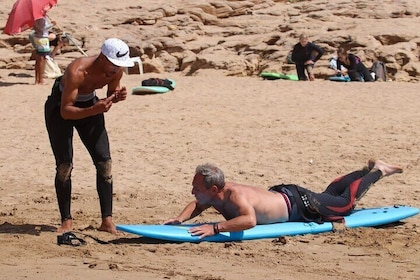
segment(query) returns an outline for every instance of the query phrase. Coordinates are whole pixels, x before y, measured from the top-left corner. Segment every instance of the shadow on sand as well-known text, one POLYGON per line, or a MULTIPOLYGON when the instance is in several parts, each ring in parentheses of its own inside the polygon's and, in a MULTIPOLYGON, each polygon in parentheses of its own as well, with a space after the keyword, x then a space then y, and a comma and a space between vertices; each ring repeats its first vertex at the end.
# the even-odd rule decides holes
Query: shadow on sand
POLYGON ((41 232, 56 232, 57 228, 53 226, 46 225, 26 224, 16 225, 6 222, 4 222, 4 223, 0 225, 0 234, 22 234, 35 235, 39 236, 41 232))
POLYGON ((123 237, 125 238, 120 238, 109 241, 109 243, 114 244, 179 244, 183 242, 179 242, 171 241, 161 240, 143 237, 135 237, 131 238, 123 237))

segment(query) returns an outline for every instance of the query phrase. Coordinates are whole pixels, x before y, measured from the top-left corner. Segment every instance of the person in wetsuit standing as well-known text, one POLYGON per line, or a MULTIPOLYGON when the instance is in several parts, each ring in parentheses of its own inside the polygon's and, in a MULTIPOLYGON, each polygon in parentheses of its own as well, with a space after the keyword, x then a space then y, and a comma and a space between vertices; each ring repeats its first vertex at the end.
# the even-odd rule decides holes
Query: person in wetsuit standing
POLYGON ((313 73, 313 69, 316 61, 320 59, 324 52, 322 48, 315 44, 309 41, 307 35, 303 34, 299 38, 299 42, 294 47, 292 51, 292 60, 295 64, 298 77, 299 80, 308 80, 309 75, 309 80, 314 82, 315 78, 313 73))
POLYGON ((134 65, 130 58, 129 47, 121 40, 114 38, 110 38, 103 43, 100 54, 96 56, 78 58, 69 65, 62 76, 56 79, 50 95, 45 103, 45 120, 50 142, 55 159, 56 168, 55 183, 56 192, 61 218, 61 225, 58 229, 59 232, 70 232, 73 228, 73 222, 70 209, 71 203, 71 191, 72 187, 71 174, 73 167, 73 132, 75 128, 88 151, 96 168, 96 186, 99 197, 102 220, 99 230, 116 234, 117 230, 112 218, 113 185, 111 167, 111 159, 108 136, 105 126, 104 113, 109 111, 113 104, 125 100, 127 95, 127 89, 119 85, 123 74, 123 67, 130 67, 134 65), (96 89, 100 89, 107 85, 107 97, 100 99, 96 96, 96 89))

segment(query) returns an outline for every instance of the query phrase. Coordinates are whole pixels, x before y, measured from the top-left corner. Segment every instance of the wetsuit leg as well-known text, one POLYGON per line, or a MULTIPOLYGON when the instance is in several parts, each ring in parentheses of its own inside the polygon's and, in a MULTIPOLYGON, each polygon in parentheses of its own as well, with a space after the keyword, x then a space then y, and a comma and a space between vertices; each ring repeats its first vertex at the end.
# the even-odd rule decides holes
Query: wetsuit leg
POLYGON ((324 193, 328 193, 335 196, 340 196, 347 189, 350 184, 356 180, 361 178, 370 172, 367 168, 366 168, 361 170, 355 171, 337 178, 330 183, 324 192, 324 193))
POLYGON ((325 217, 341 216, 345 216, 351 213, 355 206, 355 202, 361 198, 368 190, 373 183, 377 182, 381 177, 383 173, 379 170, 374 170, 362 176, 360 176, 364 171, 357 171, 344 176, 330 184, 326 191, 322 193, 316 193, 309 191, 307 193, 309 199, 312 207, 316 209, 318 213, 325 217))
POLYGON ((373 82, 374 80, 370 72, 363 63, 359 63, 357 66, 357 71, 363 75, 363 78, 365 82, 373 82))
POLYGON ((71 176, 73 152, 72 140, 73 136, 73 125, 71 121, 64 120, 61 116, 60 111, 61 94, 58 86, 60 78, 58 78, 53 87, 52 93, 48 98, 45 104, 45 108, 44 112, 45 116, 45 120, 50 142, 55 159, 56 164, 55 187, 62 222, 72 218, 70 210, 71 208, 71 176))
POLYGON ((353 81, 361 81, 370 82, 374 81, 373 77, 371 76, 370 72, 363 63, 359 62, 361 63, 356 64, 354 69, 348 71, 349 76, 352 82, 353 81))
POLYGON ((100 203, 102 218, 112 216, 112 202, 113 184, 111 168, 111 160, 108 135, 105 126, 104 114, 100 114, 86 118, 77 122, 76 128, 83 143, 87 149, 95 165, 97 171, 96 174, 96 185, 100 203))
POLYGON ((350 76, 351 81, 355 81, 362 82, 363 80, 363 79, 360 73, 357 71, 353 69, 351 70, 348 71, 349 78, 350 76))
POLYGON ((306 80, 308 79, 305 73, 306 67, 305 69, 305 65, 301 64, 296 64, 296 68, 297 74, 299 80, 306 80))

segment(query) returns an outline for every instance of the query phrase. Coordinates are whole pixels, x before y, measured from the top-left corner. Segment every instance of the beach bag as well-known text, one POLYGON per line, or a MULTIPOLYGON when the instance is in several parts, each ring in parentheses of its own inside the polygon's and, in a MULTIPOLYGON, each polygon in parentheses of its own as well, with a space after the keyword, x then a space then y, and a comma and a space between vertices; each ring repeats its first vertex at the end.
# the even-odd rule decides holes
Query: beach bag
POLYGON ((49 56, 46 56, 46 62, 44 72, 44 77, 54 79, 62 75, 61 69, 60 68, 56 62, 49 56))
POLYGON ((375 79, 375 81, 386 81, 387 72, 385 64, 381 61, 375 61, 372 66, 370 70, 374 75, 375 79))
POLYGON ((151 78, 142 81, 142 86, 158 86, 165 87, 171 90, 174 90, 174 88, 171 81, 167 79, 151 78))

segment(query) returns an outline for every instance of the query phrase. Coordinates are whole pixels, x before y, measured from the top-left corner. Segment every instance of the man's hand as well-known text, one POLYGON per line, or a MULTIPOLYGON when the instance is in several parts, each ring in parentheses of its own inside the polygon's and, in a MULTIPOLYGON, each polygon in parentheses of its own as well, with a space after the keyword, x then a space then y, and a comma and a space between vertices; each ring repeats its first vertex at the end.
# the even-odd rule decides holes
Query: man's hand
POLYGON ((116 96, 113 99, 113 103, 117 103, 117 102, 125 100, 127 96, 127 92, 126 87, 121 87, 121 88, 114 91, 113 94, 116 96))
POLYGON ((214 231, 214 227, 213 224, 206 224, 190 228, 189 231, 193 236, 195 236, 199 235, 200 240, 201 239, 207 236, 212 236, 216 234, 214 231))
POLYGON ((95 103, 93 107, 96 113, 98 114, 106 112, 108 112, 112 105, 113 101, 114 97, 115 99, 115 94, 113 94, 109 96, 109 97, 101 99, 97 102, 95 103))

